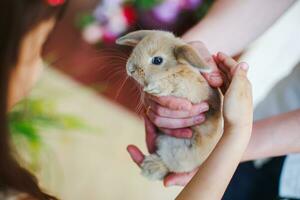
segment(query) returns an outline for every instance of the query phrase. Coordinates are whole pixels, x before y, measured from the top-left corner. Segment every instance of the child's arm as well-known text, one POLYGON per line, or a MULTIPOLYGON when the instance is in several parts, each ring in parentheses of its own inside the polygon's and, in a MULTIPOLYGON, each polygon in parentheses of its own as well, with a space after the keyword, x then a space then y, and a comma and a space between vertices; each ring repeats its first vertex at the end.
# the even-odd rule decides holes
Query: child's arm
POLYGON ((247 130, 224 130, 226 132, 213 152, 206 162, 201 165, 197 173, 182 191, 176 199, 177 200, 217 200, 221 199, 226 188, 230 181, 247 145, 249 135, 247 130), (244 135, 244 138, 236 135, 244 135))
POLYGON ((176 200, 197 200, 201 199, 210 200, 216 200, 221 199, 224 192, 234 172, 242 157, 250 138, 252 125, 252 103, 251 86, 247 78, 247 64, 243 63, 239 64, 231 58, 223 54, 218 54, 216 60, 221 69, 226 75, 231 83, 229 83, 229 87, 226 92, 224 98, 224 133, 220 141, 208 159, 201 165, 196 174, 179 195, 176 200))

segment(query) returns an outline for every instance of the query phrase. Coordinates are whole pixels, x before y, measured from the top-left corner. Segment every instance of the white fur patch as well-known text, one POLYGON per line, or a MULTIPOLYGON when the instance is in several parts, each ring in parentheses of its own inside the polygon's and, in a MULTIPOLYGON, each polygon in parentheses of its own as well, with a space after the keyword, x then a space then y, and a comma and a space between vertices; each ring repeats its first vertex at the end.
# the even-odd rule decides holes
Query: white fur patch
POLYGON ((142 164, 141 163, 142 175, 150 179, 151 180, 161 180, 166 176, 169 171, 169 170, 166 166, 162 160, 159 156, 155 154, 151 154, 151 155, 146 156, 142 164))
POLYGON ((212 71, 211 67, 206 67, 204 68, 197 68, 199 72, 204 73, 211 73, 212 71))

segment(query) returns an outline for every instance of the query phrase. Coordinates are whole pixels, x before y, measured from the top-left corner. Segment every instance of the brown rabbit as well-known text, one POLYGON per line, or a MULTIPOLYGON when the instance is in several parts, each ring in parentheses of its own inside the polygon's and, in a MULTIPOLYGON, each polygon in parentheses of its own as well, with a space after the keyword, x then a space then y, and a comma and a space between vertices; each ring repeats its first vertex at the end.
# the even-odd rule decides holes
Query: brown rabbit
POLYGON ((128 75, 134 78, 137 82, 143 86, 145 92, 157 96, 174 96, 188 99, 193 103, 199 103, 206 100, 210 105, 210 109, 206 114, 206 120, 203 124, 192 127, 193 135, 191 139, 181 139, 168 136, 164 134, 160 134, 157 140, 157 149, 156 153, 146 156, 141 166, 142 174, 151 179, 162 179, 170 172, 189 172, 196 168, 204 162, 217 144, 223 132, 222 102, 223 96, 219 90, 210 87, 205 79, 199 72, 208 72, 210 69, 191 46, 179 38, 176 37, 171 33, 163 31, 142 30, 127 34, 116 41, 117 44, 124 45, 135 46, 132 53, 127 61, 126 68, 128 75))

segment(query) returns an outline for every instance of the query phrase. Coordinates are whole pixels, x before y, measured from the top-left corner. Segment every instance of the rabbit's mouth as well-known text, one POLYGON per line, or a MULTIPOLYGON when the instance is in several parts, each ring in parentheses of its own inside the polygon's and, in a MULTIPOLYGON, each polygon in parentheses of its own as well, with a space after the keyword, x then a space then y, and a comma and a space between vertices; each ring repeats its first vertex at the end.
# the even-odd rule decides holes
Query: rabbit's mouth
POLYGON ((159 85, 154 83, 150 83, 150 84, 145 85, 143 89, 144 92, 151 94, 156 94, 156 95, 161 93, 159 85))

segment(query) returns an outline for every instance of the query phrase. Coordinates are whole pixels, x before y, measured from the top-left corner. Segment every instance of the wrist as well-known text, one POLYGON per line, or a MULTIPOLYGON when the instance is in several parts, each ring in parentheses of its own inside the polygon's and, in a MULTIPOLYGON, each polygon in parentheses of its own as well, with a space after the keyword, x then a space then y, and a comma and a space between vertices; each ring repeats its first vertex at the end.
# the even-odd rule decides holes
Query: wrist
POLYGON ((252 130, 252 124, 243 124, 245 125, 239 124, 234 124, 224 123, 224 135, 233 135, 240 139, 250 140, 250 138, 252 130))
POLYGON ((250 142, 251 134, 245 133, 241 130, 243 129, 224 129, 224 132, 222 137, 221 140, 226 141, 228 141, 228 145, 232 146, 231 147, 231 149, 235 149, 231 152, 235 152, 236 154, 240 153, 240 158, 241 160, 242 156, 246 150, 249 143, 250 142))

